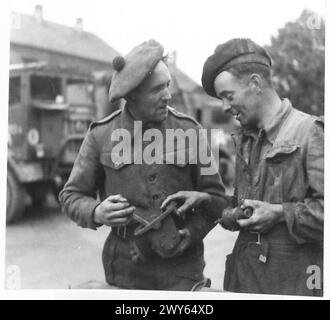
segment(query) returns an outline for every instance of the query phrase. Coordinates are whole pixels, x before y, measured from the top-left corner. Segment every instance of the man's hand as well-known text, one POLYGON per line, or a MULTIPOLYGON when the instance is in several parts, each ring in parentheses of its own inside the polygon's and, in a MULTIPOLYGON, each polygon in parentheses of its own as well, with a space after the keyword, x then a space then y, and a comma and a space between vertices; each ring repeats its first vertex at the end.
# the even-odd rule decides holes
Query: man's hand
POLYGON ((252 231, 263 233, 266 233, 278 223, 284 221, 283 208, 282 204, 271 204, 263 201, 246 199, 242 203, 241 207, 243 210, 248 207, 253 208, 253 215, 248 219, 237 220, 237 222, 242 229, 246 229, 252 231))
POLYGON ((190 231, 186 228, 178 230, 179 234, 180 234, 181 240, 180 242, 175 249, 175 250, 168 254, 164 254, 164 253, 154 249, 162 258, 170 258, 178 256, 185 252, 187 248, 191 245, 192 241, 192 239, 190 231))
POLYGON ((172 201, 177 201, 180 203, 184 202, 183 203, 176 211, 180 214, 184 213, 190 209, 198 208, 202 206, 207 206, 211 201, 211 197, 208 193, 193 191, 180 191, 167 197, 163 202, 161 206, 161 209, 165 208, 167 204, 171 202, 172 201))
POLYGON ((135 207, 130 205, 126 199, 120 195, 110 195, 109 197, 99 204, 96 208, 94 212, 94 221, 97 223, 102 224, 113 227, 119 227, 117 226, 127 225, 131 219, 132 215, 135 210, 135 207))
POLYGON ((237 211, 239 208, 235 207, 237 208, 225 208, 222 213, 222 216, 220 220, 218 220, 221 226, 225 229, 231 231, 236 231, 240 228, 237 222, 237 211))

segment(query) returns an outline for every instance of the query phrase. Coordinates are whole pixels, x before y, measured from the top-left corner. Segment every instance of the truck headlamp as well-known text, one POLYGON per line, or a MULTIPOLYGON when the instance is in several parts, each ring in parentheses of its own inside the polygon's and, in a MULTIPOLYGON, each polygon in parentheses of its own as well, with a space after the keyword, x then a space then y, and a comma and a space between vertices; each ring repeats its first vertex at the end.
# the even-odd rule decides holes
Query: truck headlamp
POLYGON ((39 143, 40 137, 39 131, 35 128, 33 128, 29 130, 27 134, 27 140, 30 145, 33 146, 37 145, 39 143))

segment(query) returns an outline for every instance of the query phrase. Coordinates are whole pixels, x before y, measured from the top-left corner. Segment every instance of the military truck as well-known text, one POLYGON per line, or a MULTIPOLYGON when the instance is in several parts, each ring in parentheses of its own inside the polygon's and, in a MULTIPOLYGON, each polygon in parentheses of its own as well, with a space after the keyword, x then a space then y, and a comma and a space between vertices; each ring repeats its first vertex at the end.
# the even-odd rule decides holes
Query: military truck
POLYGON ((10 65, 9 89, 8 134, 7 187, 7 223, 11 223, 21 217, 27 204, 32 201, 33 205, 42 202, 48 190, 52 190, 56 193, 64 184, 69 174, 83 139, 90 124, 95 119, 96 109, 94 94, 94 80, 92 75, 78 73, 68 68, 49 66, 44 62, 32 62, 10 65))

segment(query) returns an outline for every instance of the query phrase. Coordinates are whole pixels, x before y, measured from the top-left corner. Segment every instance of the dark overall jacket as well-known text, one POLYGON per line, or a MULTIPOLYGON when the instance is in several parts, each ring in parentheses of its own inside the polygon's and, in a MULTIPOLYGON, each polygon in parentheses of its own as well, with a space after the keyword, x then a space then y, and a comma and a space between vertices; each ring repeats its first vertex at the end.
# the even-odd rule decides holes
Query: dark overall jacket
POLYGON ((322 295, 323 239, 324 170, 324 132, 322 120, 294 109, 288 99, 283 99, 281 110, 265 128, 257 133, 245 131, 234 136, 237 150, 236 169, 236 194, 239 199, 255 199, 274 204, 283 204, 285 222, 277 224, 269 232, 260 235, 241 230, 232 253, 227 258, 224 285, 225 290, 237 292, 279 294, 310 295, 322 295), (256 146, 258 139, 260 146, 258 154, 252 157, 252 145, 256 146))
MULTIPOLYGON (((203 239, 206 235, 215 225, 213 219, 207 219, 210 213, 216 218, 220 208, 225 206, 225 202, 220 196, 225 190, 218 172, 211 175, 201 175, 201 169, 203 165, 198 160, 193 164, 189 163, 188 155, 184 160, 177 163, 167 162, 171 157, 164 157, 164 164, 147 163, 137 164, 123 162, 113 154, 114 147, 119 143, 110 139, 115 129, 127 129, 135 140, 137 132, 134 132, 134 120, 126 107, 122 110, 118 111, 107 118, 92 125, 85 138, 68 181, 59 195, 63 210, 80 226, 95 229, 99 226, 93 221, 93 213, 97 205, 110 195, 120 194, 141 213, 151 215, 159 211, 160 206, 166 197, 181 190, 193 190, 207 192, 214 196, 208 214, 197 212, 187 215, 186 219, 180 228, 189 228, 193 241, 189 248, 181 256, 165 259, 156 255, 149 261, 132 261, 130 253, 131 249, 130 240, 119 237, 113 231, 109 236, 104 246, 103 255, 103 263, 107 282, 123 288, 142 289, 167 289, 190 290, 187 288, 179 288, 174 285, 178 283, 178 277, 186 277, 195 282, 203 278, 204 261, 203 256, 203 239), (99 190, 100 199, 96 198, 99 190)), ((167 129, 199 130, 200 126, 195 120, 174 110, 169 107, 168 118, 158 127, 164 136, 167 129)), ((134 220, 128 227, 128 231, 132 231, 136 226, 134 220)), ((132 149, 132 156, 139 157, 136 150, 132 149)))

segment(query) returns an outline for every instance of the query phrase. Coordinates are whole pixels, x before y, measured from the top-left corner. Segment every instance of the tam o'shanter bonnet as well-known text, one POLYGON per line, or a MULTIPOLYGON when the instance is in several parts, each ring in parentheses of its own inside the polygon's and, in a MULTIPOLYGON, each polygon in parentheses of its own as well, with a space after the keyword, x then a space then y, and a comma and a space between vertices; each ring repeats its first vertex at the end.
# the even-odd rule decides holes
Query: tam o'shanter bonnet
POLYGON ((157 64, 163 57, 164 48, 156 40, 150 39, 152 40, 146 41, 132 49, 125 57, 119 56, 115 57, 112 63, 115 70, 113 74, 109 92, 109 98, 110 102, 114 102, 119 99, 124 97, 138 86, 145 78, 150 71, 152 71, 157 64))

